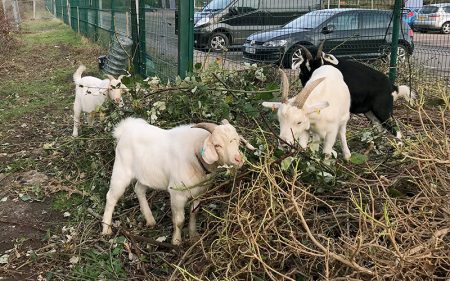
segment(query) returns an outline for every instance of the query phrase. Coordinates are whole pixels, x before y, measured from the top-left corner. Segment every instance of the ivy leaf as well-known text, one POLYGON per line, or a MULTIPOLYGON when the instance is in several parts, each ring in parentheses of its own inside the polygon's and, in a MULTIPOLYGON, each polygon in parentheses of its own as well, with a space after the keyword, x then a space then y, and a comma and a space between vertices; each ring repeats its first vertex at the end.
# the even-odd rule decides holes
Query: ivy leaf
POLYGON ((282 160, 281 164, 281 168, 283 171, 287 171, 292 162, 293 162, 294 158, 295 157, 289 156, 291 157, 288 157, 282 160))
POLYGON ((352 153, 350 160, 350 162, 354 164, 359 165, 366 163, 368 161, 368 157, 366 155, 358 153, 352 153))
POLYGON ((274 98, 273 93, 271 92, 260 92, 262 93, 257 93, 257 95, 255 97, 256 100, 270 100, 274 98))
POLYGON ((22 201, 27 202, 25 201, 30 201, 32 199, 30 195, 26 194, 19 194, 19 197, 22 201))

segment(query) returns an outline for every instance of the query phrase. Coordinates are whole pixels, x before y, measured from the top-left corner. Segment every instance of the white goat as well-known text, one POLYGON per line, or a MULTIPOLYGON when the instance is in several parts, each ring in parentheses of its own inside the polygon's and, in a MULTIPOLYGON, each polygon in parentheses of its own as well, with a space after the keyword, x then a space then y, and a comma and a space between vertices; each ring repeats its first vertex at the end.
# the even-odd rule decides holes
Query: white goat
POLYGON ((80 65, 73 75, 73 79, 75 83, 74 117, 73 137, 77 137, 79 132, 81 111, 88 113, 87 119, 89 126, 92 126, 95 112, 98 106, 101 106, 107 97, 109 98, 120 106, 123 106, 122 95, 125 91, 128 91, 127 87, 121 83, 121 79, 125 76, 123 74, 116 79, 112 75, 107 75, 108 79, 102 80, 92 76, 81 77, 82 73, 87 69, 84 65, 80 65))
POLYGON ((185 214, 184 208, 189 198, 194 198, 190 208, 189 233, 190 237, 194 239, 198 234, 196 228, 196 208, 199 202, 196 198, 206 191, 208 184, 204 184, 216 170, 217 166, 226 164, 241 167, 243 163, 242 155, 239 149, 240 140, 247 144, 248 149, 255 149, 246 142, 226 120, 220 125, 209 123, 200 123, 196 125, 185 125, 166 130, 150 125, 144 120, 130 117, 120 122, 115 129, 113 134, 117 140, 116 155, 111 179, 110 188, 106 196, 106 204, 103 219, 103 227, 102 234, 110 234, 112 215, 115 205, 133 179, 137 180, 134 189, 140 204, 141 211, 146 221, 147 225, 152 226, 156 224, 145 195, 147 189, 166 190, 170 194, 172 217, 174 228, 172 240, 172 244, 177 245, 181 243, 181 230, 184 222, 185 214))
POLYGON ((290 144, 294 144, 298 140, 301 147, 306 149, 309 138, 310 131, 314 137, 319 137, 324 140, 323 152, 328 157, 330 156, 338 133, 339 134, 342 146, 342 150, 345 159, 349 159, 351 155, 346 139, 346 125, 350 116, 350 94, 347 86, 343 79, 341 72, 332 66, 324 65, 319 68, 312 74, 311 78, 300 93, 296 96, 288 100, 289 84, 288 79, 284 71, 280 70, 282 78, 282 102, 264 102, 263 106, 275 109, 279 109, 277 113, 280 124, 280 138, 290 144))

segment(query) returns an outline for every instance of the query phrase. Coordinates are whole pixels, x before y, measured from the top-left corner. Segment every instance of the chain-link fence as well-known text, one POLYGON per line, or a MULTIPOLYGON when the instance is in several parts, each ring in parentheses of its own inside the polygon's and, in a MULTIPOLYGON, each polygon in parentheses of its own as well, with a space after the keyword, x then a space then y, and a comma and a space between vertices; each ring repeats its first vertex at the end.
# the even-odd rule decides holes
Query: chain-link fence
MULTIPOLYGON (((312 50, 325 40, 324 51, 337 57, 369 61, 380 58, 388 60, 394 28, 394 1, 356 0, 355 1, 319 0, 298 1, 294 0, 213 0, 204 2, 197 10, 194 20, 195 54, 196 61, 204 61, 209 57, 215 59, 219 58, 229 67, 239 67, 243 62, 278 65, 283 67, 290 68, 301 59, 300 44, 312 50)), ((401 23, 399 27, 398 46, 398 61, 404 61, 408 59, 412 66, 424 68, 424 74, 449 76, 450 64, 450 4, 423 5, 422 1, 404 1, 401 13, 401 23)))
MULTIPOLYGON (((170 80, 192 67, 192 63, 219 62, 228 68, 241 68, 245 62, 278 66, 289 68, 295 67, 301 56, 300 44, 313 51, 324 40, 324 51, 340 58, 356 59, 369 62, 380 59, 388 61, 392 44, 397 43, 398 61, 411 63, 409 68, 420 68, 425 75, 438 75, 446 78, 450 77, 450 4, 425 4, 420 0, 409 0, 401 3, 402 8, 399 13, 400 24, 394 29, 395 18, 393 11, 395 1, 379 0, 218 0, 188 0, 181 2, 174 0, 105 0, 101 1, 83 0, 46 0, 48 10, 68 24, 74 29, 94 40, 107 43, 117 34, 131 38, 135 43, 133 53, 139 72, 149 76, 155 74, 170 80), (398 40, 392 39, 398 30, 398 40)), ((400 64, 399 71, 406 69, 405 64, 400 64)))

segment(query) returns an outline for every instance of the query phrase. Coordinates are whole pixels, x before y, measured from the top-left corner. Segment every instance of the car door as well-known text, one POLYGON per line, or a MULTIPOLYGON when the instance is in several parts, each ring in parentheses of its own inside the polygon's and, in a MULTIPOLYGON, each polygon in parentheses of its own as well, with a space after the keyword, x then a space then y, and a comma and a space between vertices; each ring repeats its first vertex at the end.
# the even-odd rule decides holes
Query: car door
POLYGON ((359 32, 359 15, 358 11, 348 11, 346 12, 340 13, 330 19, 321 26, 321 38, 326 40, 324 45, 325 51, 329 52, 337 56, 350 56, 354 53, 356 48, 358 48, 359 32))
POLYGON ((358 49, 354 50, 354 55, 360 58, 374 58, 379 56, 387 44, 386 36, 392 36, 392 29, 388 29, 391 18, 392 13, 388 12, 370 11, 365 11, 360 14, 360 19, 359 40, 358 49))
POLYGON ((263 29, 263 13, 260 7, 260 0, 238 0, 229 7, 229 11, 222 22, 228 25, 228 28, 230 28, 233 39, 233 44, 242 44, 249 35, 263 29))

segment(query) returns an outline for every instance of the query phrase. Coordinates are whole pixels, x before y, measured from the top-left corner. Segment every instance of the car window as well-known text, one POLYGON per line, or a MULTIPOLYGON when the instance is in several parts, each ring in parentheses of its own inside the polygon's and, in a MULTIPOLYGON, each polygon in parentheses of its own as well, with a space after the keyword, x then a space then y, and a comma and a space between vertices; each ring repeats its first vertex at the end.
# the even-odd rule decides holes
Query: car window
POLYGON ((444 6, 444 10, 446 13, 450 13, 450 6, 446 6, 445 8, 444 6))
POLYGON ((259 8, 259 0, 239 0, 232 6, 239 8, 246 8, 255 10, 259 8))
POLYGON ((387 28, 390 21, 390 15, 386 13, 363 13, 361 17, 361 28, 365 29, 378 28, 387 28))
POLYGON ((339 15, 329 21, 327 25, 334 25, 334 31, 353 30, 358 29, 358 14, 356 13, 345 13, 347 14, 339 15))
POLYGON ((212 11, 216 11, 221 10, 228 6, 230 4, 231 0, 213 0, 206 6, 205 6, 204 10, 205 12, 212 11))
POLYGON ((434 6, 424 6, 420 11, 421 14, 427 14, 436 13, 439 9, 438 7, 434 6))
POLYGON ((310 29, 315 28, 334 15, 334 13, 328 12, 325 9, 325 12, 312 12, 304 15, 290 22, 283 27, 286 28, 290 28, 299 29, 303 28, 306 29, 310 29))

